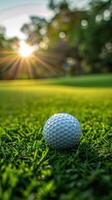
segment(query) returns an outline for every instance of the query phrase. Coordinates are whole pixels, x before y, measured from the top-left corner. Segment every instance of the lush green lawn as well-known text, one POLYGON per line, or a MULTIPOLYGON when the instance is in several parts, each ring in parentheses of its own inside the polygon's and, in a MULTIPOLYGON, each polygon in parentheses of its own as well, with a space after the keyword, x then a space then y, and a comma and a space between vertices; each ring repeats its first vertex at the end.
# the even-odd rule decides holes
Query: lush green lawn
POLYGON ((5 81, 1 82, 0 86, 7 86, 7 83, 9 86, 13 85, 11 86, 34 86, 32 87, 39 85, 55 85, 62 86, 83 87, 97 87, 99 88, 110 87, 108 88, 112 87, 112 74, 105 74, 103 75, 89 75, 83 76, 71 77, 67 77, 51 79, 47 79, 41 80, 41 79, 37 81, 38 80, 27 81, 27 80, 23 82, 24 81, 11 81, 9 82, 5 81))
POLYGON ((112 198, 112 88, 77 88, 60 86, 39 86, 38 82, 25 82, 15 81, 17 82, 12 82, 0 83, 0 171, 0 195, 2 200, 26 200, 75 200, 111 200, 112 198), (73 151, 57 152, 55 150, 49 149, 45 143, 42 136, 42 129, 43 125, 50 115, 59 112, 67 112, 77 117, 81 123, 82 131, 82 138, 79 146, 74 148, 73 151))
POLYGON ((105 74, 103 75, 94 75, 84 76, 74 77, 70 78, 72 77, 61 78, 53 80, 52 80, 48 83, 52 82, 51 83, 58 85, 56 84, 61 85, 70 86, 85 87, 112 87, 112 75, 110 74, 105 75, 105 74))

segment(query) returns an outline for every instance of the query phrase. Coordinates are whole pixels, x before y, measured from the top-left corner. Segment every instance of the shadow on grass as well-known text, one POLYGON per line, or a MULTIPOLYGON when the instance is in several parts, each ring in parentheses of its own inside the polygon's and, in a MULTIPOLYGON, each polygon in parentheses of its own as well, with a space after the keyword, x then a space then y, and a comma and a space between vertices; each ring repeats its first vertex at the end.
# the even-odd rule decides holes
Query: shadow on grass
POLYGON ((110 74, 108 75, 94 75, 84 76, 72 77, 58 78, 60 79, 51 80, 51 83, 57 85, 62 85, 76 87, 112 87, 112 75, 110 74))

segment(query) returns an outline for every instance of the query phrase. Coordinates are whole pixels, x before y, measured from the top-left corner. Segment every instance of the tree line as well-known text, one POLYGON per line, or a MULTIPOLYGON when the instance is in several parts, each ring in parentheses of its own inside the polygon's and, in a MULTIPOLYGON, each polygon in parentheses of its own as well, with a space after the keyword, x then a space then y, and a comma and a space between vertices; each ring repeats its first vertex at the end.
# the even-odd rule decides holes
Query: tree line
MULTIPOLYGON (((47 76, 52 76, 75 75, 97 73, 112 73, 112 0, 97 0, 91 1, 87 7, 82 9, 71 5, 69 1, 65 0, 59 1, 49 0, 49 7, 53 12, 53 16, 50 20, 37 16, 30 16, 30 23, 26 23, 21 27, 21 31, 26 35, 27 41, 30 45, 35 45, 39 47, 38 51, 34 55, 38 57, 43 61, 39 63, 34 63, 42 69, 44 70, 40 70, 40 74, 35 72, 35 78, 47 76)), ((9 41, 5 39, 3 27, 0 36, 0 50, 10 48, 13 50, 13 46, 15 42, 17 43, 18 39, 14 38, 9 41)), ((0 75, 1 73, 1 67, 0 69, 0 75)))

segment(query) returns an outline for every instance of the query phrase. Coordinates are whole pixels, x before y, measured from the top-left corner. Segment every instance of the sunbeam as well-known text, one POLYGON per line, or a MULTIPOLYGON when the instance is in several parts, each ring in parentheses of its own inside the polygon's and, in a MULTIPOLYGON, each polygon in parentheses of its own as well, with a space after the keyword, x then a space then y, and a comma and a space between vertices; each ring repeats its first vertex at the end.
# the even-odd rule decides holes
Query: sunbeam
POLYGON ((21 41, 20 44, 19 53, 21 57, 26 58, 32 55, 32 54, 34 50, 34 48, 29 45, 24 41, 21 41))
POLYGON ((28 78, 30 79, 40 77, 44 77, 52 75, 53 76, 57 76, 57 74, 59 74, 61 69, 58 63, 60 60, 60 55, 59 57, 58 53, 52 53, 44 51, 42 52, 39 50, 37 51, 38 48, 33 46, 29 46, 29 45, 22 41, 20 44, 19 48, 14 50, 10 50, 2 51, 1 56, 2 54, 0 61, 0 69, 5 79, 11 79, 28 78))

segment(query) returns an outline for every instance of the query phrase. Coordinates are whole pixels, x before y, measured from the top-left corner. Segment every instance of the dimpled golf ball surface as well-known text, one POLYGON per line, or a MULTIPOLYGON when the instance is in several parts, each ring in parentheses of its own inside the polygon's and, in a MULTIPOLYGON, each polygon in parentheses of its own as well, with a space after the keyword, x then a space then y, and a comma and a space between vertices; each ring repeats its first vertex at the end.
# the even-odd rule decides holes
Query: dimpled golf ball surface
POLYGON ((60 114, 56 114, 50 117, 45 124, 43 129, 43 133, 45 141, 49 144, 48 145, 55 149, 66 149, 71 148, 77 144, 78 144, 80 140, 81 130, 79 121, 76 118, 69 114, 65 113, 58 113, 60 114))

